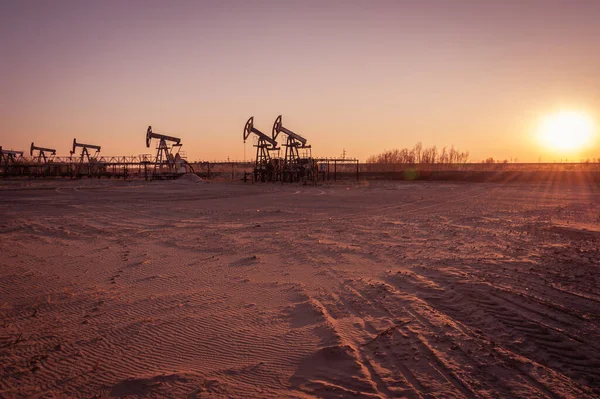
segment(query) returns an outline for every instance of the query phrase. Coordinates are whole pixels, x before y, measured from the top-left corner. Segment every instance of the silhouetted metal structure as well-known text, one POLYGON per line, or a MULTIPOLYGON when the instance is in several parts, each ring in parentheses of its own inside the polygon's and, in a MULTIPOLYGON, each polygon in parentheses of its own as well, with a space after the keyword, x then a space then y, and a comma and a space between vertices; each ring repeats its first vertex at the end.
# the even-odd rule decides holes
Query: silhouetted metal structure
POLYGON ((250 117, 246 123, 244 129, 243 136, 244 144, 251 134, 255 134, 258 138, 258 142, 254 145, 256 148, 256 157, 253 175, 254 181, 274 181, 278 180, 279 160, 271 156, 270 152, 279 150, 276 140, 270 137, 253 126, 254 117, 250 117))
POLYGON ((148 147, 152 139, 159 139, 159 144, 156 159, 149 154, 144 154, 137 156, 100 156, 101 145, 79 143, 75 138, 69 156, 56 156, 56 150, 37 146, 32 142, 30 146, 29 157, 24 157, 22 151, 4 150, 0 146, 0 176, 53 177, 64 177, 77 178, 88 177, 125 178, 166 179, 175 178, 189 171, 193 172, 192 166, 184 159, 185 155, 178 151, 175 155, 166 142, 173 142, 175 147, 182 147, 179 138, 153 133, 150 127, 146 133, 146 143, 148 147))
POLYGON ((56 155, 56 150, 54 149, 47 148, 35 146, 33 141, 30 147, 30 156, 33 160, 38 161, 36 162, 40 164, 49 162, 48 156, 52 157, 56 155), (37 151, 37 155, 34 156, 34 151, 37 151))
POLYGON ((355 178, 358 182, 359 178, 359 160, 355 158, 349 158, 343 157, 341 158, 321 158, 315 159, 318 166, 318 180, 324 181, 331 181, 329 180, 337 181, 338 177, 342 178, 355 178))
POLYGON ((32 141, 30 148, 30 164, 32 161, 33 165, 28 165, 26 169, 30 175, 35 176, 47 176, 51 174, 51 169, 50 164, 56 154, 56 150, 54 149, 47 148, 35 146, 32 141))
POLYGON ((23 151, 7 150, 3 149, 0 145, 0 166, 2 166, 2 175, 6 176, 10 174, 11 169, 13 169, 19 173, 22 173, 23 151))
POLYGON ((187 172, 186 167, 190 167, 186 160, 180 155, 180 150, 182 145, 180 138, 157 133, 153 132, 151 126, 148 126, 146 134, 146 145, 149 149, 152 139, 157 139, 159 141, 153 167, 152 178, 155 179, 170 178, 183 173, 187 172), (172 143, 170 147, 168 143, 172 143))
POLYGON ((299 181, 308 182, 317 178, 316 164, 312 157, 311 146, 306 144, 307 139, 289 129, 285 128, 282 124, 282 115, 279 115, 274 122, 272 130, 272 136, 275 141, 281 132, 287 136, 284 146, 286 147, 281 170, 281 175, 282 181, 290 182, 299 181))
POLYGON ((19 161, 23 156, 24 151, 7 150, 3 149, 2 145, 1 147, 0 145, 0 162, 6 163, 19 161))
POLYGON ((101 149, 101 146, 81 143, 77 143, 76 139, 74 137, 72 150, 70 152, 71 156, 75 154, 77 148, 81 148, 80 159, 81 164, 85 161, 90 162, 97 157, 101 149), (94 156, 91 158, 89 150, 95 150, 94 156))
POLYGON ((78 143, 75 137, 73 143, 72 150, 70 151, 71 157, 76 153, 78 148, 82 148, 80 154, 77 158, 80 160, 74 162, 71 170, 74 177, 80 177, 86 175, 90 177, 97 175, 103 171, 105 167, 102 162, 99 161, 99 154, 102 147, 98 145, 78 143), (95 150, 94 154, 90 156, 90 150, 95 150))

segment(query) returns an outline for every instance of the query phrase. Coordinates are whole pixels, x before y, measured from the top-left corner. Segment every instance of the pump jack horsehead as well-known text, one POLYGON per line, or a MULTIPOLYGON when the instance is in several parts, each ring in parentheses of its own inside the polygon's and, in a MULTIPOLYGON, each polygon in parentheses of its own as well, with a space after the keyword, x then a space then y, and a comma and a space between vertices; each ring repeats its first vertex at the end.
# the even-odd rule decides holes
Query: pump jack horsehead
POLYGON ((256 158, 254 172, 254 181, 275 181, 277 178, 277 169, 276 160, 271 158, 270 151, 278 151, 277 143, 274 138, 270 137, 254 127, 253 123, 254 117, 250 117, 246 123, 244 129, 243 136, 244 144, 251 134, 257 135, 258 139, 257 144, 253 145, 256 147, 256 158))
POLYGON ((316 178, 316 167, 311 155, 311 145, 306 145, 307 139, 289 129, 285 128, 282 124, 282 115, 279 115, 274 122, 272 130, 272 136, 275 141, 281 132, 287 136, 286 143, 282 145, 285 146, 285 156, 283 164, 282 177, 283 181, 291 181, 289 182, 304 180, 304 181, 316 178), (301 156, 299 150, 306 150, 304 156, 301 156))

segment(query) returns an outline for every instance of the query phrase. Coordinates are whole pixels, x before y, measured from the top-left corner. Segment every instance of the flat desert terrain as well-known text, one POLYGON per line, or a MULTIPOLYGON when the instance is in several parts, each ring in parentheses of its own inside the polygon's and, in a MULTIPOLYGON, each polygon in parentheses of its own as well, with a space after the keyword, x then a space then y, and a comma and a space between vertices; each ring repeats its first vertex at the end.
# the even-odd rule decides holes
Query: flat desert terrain
POLYGON ((0 181, 0 398, 126 397, 181 398, 323 398, 346 397, 379 398, 600 398, 600 187, 593 185, 578 185, 405 182, 352 183, 316 186, 228 183, 198 183, 187 178, 164 182, 89 180, 0 181))

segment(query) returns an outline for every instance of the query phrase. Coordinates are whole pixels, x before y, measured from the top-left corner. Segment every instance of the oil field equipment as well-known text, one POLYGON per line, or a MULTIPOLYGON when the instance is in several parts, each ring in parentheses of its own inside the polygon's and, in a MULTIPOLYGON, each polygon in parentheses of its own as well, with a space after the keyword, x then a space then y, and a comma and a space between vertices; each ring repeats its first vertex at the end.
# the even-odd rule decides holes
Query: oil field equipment
POLYGON ((23 151, 5 150, 0 145, 0 166, 2 169, 2 175, 6 176, 14 174, 18 174, 22 173, 22 169, 20 165, 23 158, 23 151))
POLYGON ((77 148, 81 148, 80 161, 83 164, 85 160, 89 163, 94 162, 101 149, 101 146, 86 144, 78 143, 74 137, 72 150, 70 152, 71 156, 75 153, 77 148), (95 150, 94 156, 91 158, 89 150, 95 150))
POLYGON ((72 150, 70 151, 71 159, 76 152, 77 148, 81 148, 81 152, 79 156, 79 162, 73 164, 72 174, 76 177, 80 177, 87 174, 89 176, 95 175, 101 173, 104 168, 102 164, 98 162, 98 155, 101 149, 101 146, 89 144, 78 143, 74 137, 72 150), (90 156, 90 150, 95 150, 94 154, 90 156))
POLYGON ((160 141, 157 147, 157 151, 154 163, 153 179, 161 178, 163 177, 168 178, 180 173, 186 173, 185 166, 189 164, 181 156, 179 152, 182 146, 180 138, 156 133, 152 131, 152 127, 148 126, 146 137, 146 145, 149 149, 152 139, 156 139, 160 141), (167 170, 163 171, 165 165, 167 170), (171 146, 167 145, 172 142, 171 146))
POLYGON ((282 115, 279 115, 274 122, 272 130, 272 136, 275 141, 282 132, 287 136, 286 143, 282 145, 285 146, 285 156, 283 160, 282 171, 282 180, 291 182, 296 181, 307 181, 317 178, 316 165, 312 157, 310 145, 306 145, 307 139, 282 126, 282 115), (303 154, 299 153, 301 149, 303 154))
POLYGON ((256 156, 254 172, 254 181, 276 181, 278 177, 278 159, 273 159, 270 154, 271 151, 278 151, 277 143, 275 139, 270 137, 254 127, 253 122, 254 118, 253 116, 248 119, 245 125, 243 134, 244 144, 252 133, 258 137, 258 142, 254 145, 256 148, 256 156))
POLYGON ((30 158, 31 162, 28 170, 29 174, 33 176, 44 176, 52 174, 52 170, 57 168, 51 168, 50 164, 53 160, 56 154, 56 150, 42 147, 35 146, 32 141, 30 148, 30 158))
POLYGON ((0 162, 7 164, 9 163, 13 163, 19 161, 23 156, 24 151, 4 150, 1 145, 0 148, 0 162))
POLYGON ((47 155, 51 156, 55 156, 56 154, 56 150, 52 149, 35 146, 33 142, 32 141, 30 148, 30 157, 39 164, 48 162, 48 160, 47 155), (37 155, 34 156, 34 151, 37 151, 37 155))

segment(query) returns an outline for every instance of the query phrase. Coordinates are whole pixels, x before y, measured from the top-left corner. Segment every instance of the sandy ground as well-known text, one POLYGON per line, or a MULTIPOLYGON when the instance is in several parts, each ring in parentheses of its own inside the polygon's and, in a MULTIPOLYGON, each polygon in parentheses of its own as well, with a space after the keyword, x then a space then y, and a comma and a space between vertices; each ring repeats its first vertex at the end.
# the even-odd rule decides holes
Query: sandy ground
POLYGON ((0 181, 0 398, 102 397, 261 398, 357 397, 458 398, 600 398, 600 187, 591 186, 560 186, 521 184, 371 183, 315 187, 271 184, 197 184, 191 179, 173 182, 73 181, 0 181))

